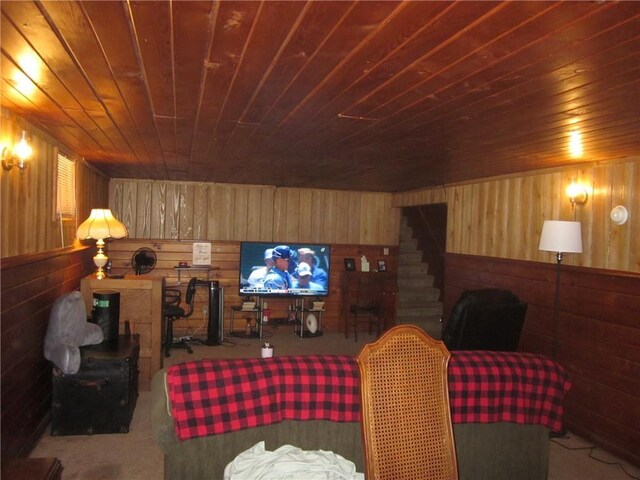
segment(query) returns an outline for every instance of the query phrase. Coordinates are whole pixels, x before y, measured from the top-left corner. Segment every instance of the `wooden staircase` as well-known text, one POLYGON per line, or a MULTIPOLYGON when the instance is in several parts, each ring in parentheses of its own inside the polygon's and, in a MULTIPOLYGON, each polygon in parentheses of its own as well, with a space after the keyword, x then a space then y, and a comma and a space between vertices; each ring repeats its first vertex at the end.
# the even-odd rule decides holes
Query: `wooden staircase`
POLYGON ((428 264, 422 261, 423 253, 417 248, 418 242, 413 237, 412 229, 407 225, 407 219, 403 215, 401 223, 399 253, 398 278, 397 276, 398 290, 397 324, 411 324, 419 326, 435 339, 441 339, 441 328, 442 304, 439 300, 441 291, 433 286, 433 277, 428 274, 428 264))

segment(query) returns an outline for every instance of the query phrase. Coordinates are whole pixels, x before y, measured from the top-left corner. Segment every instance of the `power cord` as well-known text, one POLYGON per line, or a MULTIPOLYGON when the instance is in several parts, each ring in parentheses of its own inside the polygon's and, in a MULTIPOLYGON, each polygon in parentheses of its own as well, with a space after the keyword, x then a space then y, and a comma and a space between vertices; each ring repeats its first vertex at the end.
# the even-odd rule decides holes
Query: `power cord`
POLYGON ((592 445, 584 447, 569 447, 565 445, 558 441, 558 439, 569 439, 570 437, 566 435, 555 438, 552 438, 550 441, 556 444, 567 450, 573 451, 584 450, 589 450, 588 457, 600 463, 610 466, 618 466, 622 471, 626 475, 630 478, 636 480, 640 480, 640 477, 635 476, 626 470, 624 465, 619 462, 615 461, 611 462, 604 460, 598 458, 594 456, 594 452, 600 449, 592 445))

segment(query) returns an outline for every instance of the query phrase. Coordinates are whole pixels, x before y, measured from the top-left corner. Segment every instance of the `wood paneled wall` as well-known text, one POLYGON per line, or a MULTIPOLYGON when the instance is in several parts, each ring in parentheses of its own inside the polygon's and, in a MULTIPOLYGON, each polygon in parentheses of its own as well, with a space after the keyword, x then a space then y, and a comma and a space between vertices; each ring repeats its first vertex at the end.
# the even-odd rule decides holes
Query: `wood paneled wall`
MULTIPOLYGON (((0 319, 2 344, 1 383, 1 403, 2 457, 28 454, 44 431, 51 407, 51 368, 43 354, 43 343, 51 307, 56 298, 64 293, 79 288, 81 278, 93 270, 92 256, 95 251, 93 247, 60 248, 62 244, 60 223, 54 218, 54 177, 60 143, 3 109, 0 125, 0 144, 13 145, 23 129, 27 131, 34 154, 30 164, 22 174, 15 167, 10 171, 0 170, 1 201, 0 205, 1 303, 0 319)), ((91 208, 108 206, 108 179, 80 162, 76 162, 76 181, 78 218, 87 218, 91 208)), ((70 229, 75 233, 75 224, 70 229)))
POLYGON ((42 434, 49 418, 51 406, 51 364, 44 358, 43 347, 51 306, 59 296, 79 287, 80 279, 91 272, 93 249, 85 247, 63 249, 32 255, 17 256, 2 261, 0 275, 2 300, 0 317, 1 339, 1 430, 1 448, 2 458, 26 455, 31 451, 42 434))
POLYGON ((269 186, 149 181, 122 179, 111 179, 109 189, 109 205, 116 217, 126 224, 130 238, 146 239, 301 242, 357 244, 362 245, 397 245, 399 240, 399 227, 400 211, 392 206, 392 195, 387 193, 353 192, 313 189, 279 188, 269 186))
MULTIPOLYGON (((0 125, 0 145, 14 145, 23 130, 27 131, 30 144, 33 149, 33 156, 27 168, 21 174, 15 166, 11 171, 0 170, 1 213, 0 226, 0 258, 46 251, 63 247, 60 222, 55 217, 54 185, 58 151, 61 146, 57 141, 3 109, 0 125)), ((105 208, 108 203, 108 179, 80 161, 76 161, 77 216, 80 222, 89 216, 91 208, 105 208)), ((75 225, 63 227, 75 234, 75 225)), ((69 238, 68 230, 65 238, 69 238)))
MULTIPOLYGON (((623 272, 571 266, 562 264, 561 276, 557 360, 568 372, 573 385, 565 401, 565 421, 568 429, 588 439, 639 466, 640 464, 640 376, 640 275, 623 272)), ((518 350, 551 355, 553 310, 554 306, 556 266, 544 263, 452 254, 447 254, 446 259, 444 313, 447 320, 456 301, 464 290, 482 288, 505 288, 512 291, 529 305, 518 350)))
MULTIPOLYGON (((180 260, 191 263, 192 253, 192 241, 124 239, 108 242, 108 254, 112 262, 113 274, 132 274, 131 257, 138 248, 145 247, 153 248, 157 255, 157 266, 149 275, 164 276, 168 284, 177 283, 178 275, 174 268, 180 260)), ((342 296, 340 285, 340 273, 344 271, 344 257, 359 259, 364 253, 374 269, 378 259, 386 260, 388 272, 397 273, 398 257, 398 246, 386 245, 389 250, 388 255, 384 255, 384 246, 362 245, 331 244, 330 294, 325 299, 325 312, 323 316, 323 329, 330 331, 341 331, 344 327, 340 303, 342 296)), ((239 295, 239 275, 240 243, 235 241, 213 241, 212 246, 212 257, 210 279, 219 281, 224 290, 225 312, 225 332, 230 324, 230 307, 242 305, 242 299, 239 295)), ((177 334, 206 335, 207 320, 201 310, 207 301, 207 293, 203 290, 196 293, 196 304, 193 316, 188 319, 175 322, 177 334)), ((291 303, 291 299, 269 299, 268 303, 272 317, 286 318, 287 308, 291 303)), ((240 315, 236 315, 237 327, 241 328, 243 320, 240 315)), ((193 271, 193 276, 205 278, 202 271, 193 271)), ((183 285, 188 280, 189 274, 183 274, 183 285)), ((356 261, 357 268, 360 269, 360 262, 356 261)))
POLYGON ((447 252, 555 263, 555 254, 537 250, 544 220, 577 220, 582 223, 583 253, 578 255, 564 255, 563 264, 634 272, 640 272, 640 156, 615 162, 591 164, 528 175, 504 178, 395 194, 393 204, 398 207, 441 203, 448 204, 447 252), (572 178, 587 188, 589 195, 587 203, 573 210, 564 191, 572 178), (609 217, 610 209, 619 204, 626 205, 630 215, 629 221, 624 225, 619 226, 612 223, 609 217))

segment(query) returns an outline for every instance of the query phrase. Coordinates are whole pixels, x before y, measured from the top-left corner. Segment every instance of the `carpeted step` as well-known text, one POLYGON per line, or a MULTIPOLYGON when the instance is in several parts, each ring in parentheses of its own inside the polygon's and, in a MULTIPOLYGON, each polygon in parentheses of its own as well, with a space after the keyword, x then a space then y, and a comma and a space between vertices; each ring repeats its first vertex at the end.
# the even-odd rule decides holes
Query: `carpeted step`
POLYGON ((429 316, 442 316, 442 307, 440 303, 436 302, 432 302, 431 304, 407 307, 398 307, 397 312, 397 316, 403 318, 417 318, 429 316))
POLYGON ((404 278, 398 278, 397 285, 398 283, 398 289, 401 290, 415 288, 419 288, 425 290, 432 288, 433 284, 433 278, 429 275, 424 276, 404 278))
POLYGON ((427 290, 423 290, 403 291, 398 294, 398 307, 409 307, 415 305, 426 305, 434 303, 439 304, 440 290, 432 288, 427 290))
POLYGON ((400 278, 420 276, 428 276, 428 267, 429 267, 427 263, 413 263, 411 264, 403 264, 399 265, 398 270, 398 277, 400 278))
POLYGON ((405 265, 422 262, 422 252, 418 251, 409 252, 399 253, 399 268, 405 265))

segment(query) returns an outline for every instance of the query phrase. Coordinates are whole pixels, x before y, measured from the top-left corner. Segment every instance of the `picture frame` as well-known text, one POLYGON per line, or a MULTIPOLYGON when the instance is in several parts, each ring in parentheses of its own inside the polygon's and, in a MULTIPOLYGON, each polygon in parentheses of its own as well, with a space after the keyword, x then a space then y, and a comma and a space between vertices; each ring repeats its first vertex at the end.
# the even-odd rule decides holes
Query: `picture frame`
POLYGON ((379 260, 377 261, 378 265, 378 271, 381 272, 386 272, 387 270, 386 261, 384 260, 379 260))
POLYGON ((192 264, 195 266, 211 266, 211 243, 193 243, 192 252, 192 264))
POLYGON ((355 271, 356 269, 355 259, 353 258, 344 258, 344 262, 345 270, 348 271, 355 271))

